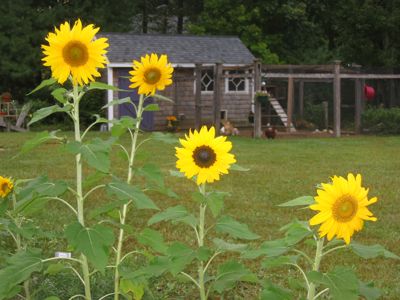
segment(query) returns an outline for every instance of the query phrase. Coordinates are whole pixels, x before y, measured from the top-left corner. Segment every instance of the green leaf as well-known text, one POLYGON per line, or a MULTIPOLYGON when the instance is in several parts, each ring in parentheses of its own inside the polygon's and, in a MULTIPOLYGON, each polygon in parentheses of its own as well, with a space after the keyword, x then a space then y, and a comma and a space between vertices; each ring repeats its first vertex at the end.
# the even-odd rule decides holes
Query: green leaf
POLYGON ((57 105, 53 105, 48 107, 42 108, 33 113, 33 114, 32 118, 28 124, 28 126, 29 126, 41 120, 54 113, 59 112, 66 112, 71 110, 72 108, 72 106, 71 105, 67 105, 63 107, 61 107, 57 105))
POLYGON ((311 205, 315 203, 314 197, 310 196, 303 196, 286 202, 278 205, 278 206, 283 207, 303 206, 306 206, 311 205))
POLYGON ((222 210, 224 205, 224 197, 227 195, 229 195, 229 193, 219 192, 211 192, 207 194, 206 198, 206 202, 212 213, 215 218, 218 217, 222 210))
POLYGON ((59 300, 61 299, 56 296, 49 296, 51 297, 47 297, 43 300, 59 300))
POLYGON ((213 253, 211 249, 210 249, 205 246, 202 246, 197 249, 197 258, 201 261, 206 261, 211 257, 213 253))
POLYGON ((262 262, 262 265, 263 267, 268 269, 278 267, 284 265, 292 264, 296 264, 298 259, 298 256, 277 256, 279 257, 274 257, 266 259, 262 262))
POLYGON ((240 223, 229 216, 223 216, 217 221, 216 228, 217 232, 221 232, 226 233, 232 236, 232 237, 244 239, 249 240, 254 240, 259 238, 260 236, 250 231, 247 225, 245 224, 240 223))
POLYGON ((27 216, 32 214, 43 208, 44 206, 49 200, 47 197, 57 197, 65 193, 68 189, 68 185, 63 181, 56 181, 54 182, 48 181, 47 177, 42 176, 35 179, 28 181, 28 184, 21 189, 17 195, 17 199, 16 212, 22 213, 27 216))
POLYGON ((44 131, 40 133, 36 134, 34 138, 29 140, 25 142, 21 149, 20 154, 22 154, 26 153, 30 151, 36 147, 51 140, 59 140, 61 139, 56 136, 56 133, 60 130, 56 130, 49 133, 48 131, 44 131))
POLYGON ((29 95, 36 92, 37 91, 45 87, 50 86, 56 83, 57 81, 57 80, 53 78, 49 78, 49 79, 44 80, 35 88, 30 92, 26 95, 29 95))
POLYGON ((84 254, 88 259, 99 271, 103 272, 107 264, 109 255, 109 248, 114 244, 114 234, 112 229, 100 224, 97 224, 92 227, 83 227, 79 222, 75 222, 66 227, 65 234, 70 245, 74 247, 78 251, 84 254))
POLYGON ((162 221, 169 221, 171 220, 176 221, 180 221, 185 220, 186 217, 190 216, 185 207, 181 205, 176 205, 178 206, 166 208, 166 210, 156 214, 149 219, 147 225, 152 225, 158 223, 162 221))
POLYGON ((169 102, 173 103, 175 102, 171 99, 162 95, 158 94, 155 94, 150 97, 154 98, 155 98, 155 99, 169 102))
POLYGON ((40 250, 28 250, 19 252, 7 259, 7 265, 0 270, 0 300, 6 297, 15 290, 15 287, 30 277, 33 272, 37 272, 41 271, 42 267, 42 262, 40 250))
POLYGON ((315 282, 313 283, 321 284, 329 288, 330 295, 331 295, 333 300, 357 300, 359 292, 359 283, 357 278, 352 269, 347 267, 336 267, 331 271, 324 274, 314 271, 309 272, 307 275, 310 281, 315 282))
POLYGON ((313 235, 312 231, 309 227, 307 222, 295 220, 294 221, 284 226, 279 230, 284 231, 286 231, 285 236, 286 245, 291 246, 296 244, 301 241, 305 238, 313 235))
POLYGON ((183 271, 186 266, 191 263, 196 256, 196 254, 191 248, 184 244, 179 242, 175 242, 167 249, 168 259, 169 259, 168 270, 171 274, 175 276, 182 271, 183 271))
POLYGON ((169 174, 174 177, 183 178, 185 177, 184 173, 183 173, 179 171, 173 170, 169 170, 169 174))
POLYGON ((88 90, 98 89, 101 90, 106 90, 121 91, 125 91, 123 90, 118 88, 111 85, 110 85, 100 82, 99 82, 94 81, 89 84, 88 90))
POLYGON ((167 144, 177 144, 178 142, 178 138, 174 135, 170 133, 154 132, 149 137, 152 138, 152 139, 163 142, 167 144))
POLYGON ((282 207, 301 206, 307 206, 315 203, 314 197, 310 196, 303 196, 277 205, 282 207))
MULTIPOLYGON (((131 280, 123 278, 122 278, 120 282, 120 287, 122 292, 127 295, 130 293, 132 293, 133 297, 134 300, 140 300, 143 298, 144 294, 144 289, 145 285, 142 283, 135 282, 131 280)), ((132 298, 127 298, 130 299, 132 298)))
POLYGON ((115 195, 118 199, 123 200, 133 200, 133 202, 138 209, 152 209, 159 210, 155 203, 146 195, 144 193, 139 187, 133 186, 124 182, 120 181, 114 181, 106 185, 106 189, 111 195, 115 195))
POLYGON ((66 97, 67 90, 65 88, 61 87, 52 91, 51 94, 56 100, 63 104, 66 104, 68 101, 66 97))
POLYGON ((359 295, 364 297, 367 300, 375 300, 379 299, 382 295, 382 293, 379 288, 374 287, 374 286, 373 282, 367 283, 360 281, 359 282, 359 295))
POLYGON ((66 269, 66 266, 64 264, 60 263, 56 263, 54 264, 50 264, 47 268, 44 274, 55 275, 61 272, 66 269))
POLYGON ((291 248, 287 246, 285 239, 279 239, 277 240, 267 241, 261 244, 260 248, 258 249, 245 251, 242 255, 243 258, 250 259, 254 259, 260 256, 264 255, 270 257, 278 256, 285 253, 286 252, 291 248))
POLYGON ((111 128, 111 133, 113 137, 119 137, 126 133, 128 129, 133 129, 135 126, 138 120, 129 116, 124 116, 117 120, 113 120, 113 125, 111 128))
POLYGON ((397 255, 387 250, 382 246, 380 244, 370 245, 363 245, 358 243, 352 242, 351 242, 349 246, 352 251, 359 256, 366 259, 379 257, 380 256, 387 258, 398 259, 400 259, 400 257, 397 255))
POLYGON ((247 249, 249 245, 245 244, 237 244, 229 243, 221 239, 215 238, 214 237, 213 242, 218 250, 227 251, 237 252, 241 252, 247 249))
POLYGON ((294 299, 292 292, 289 290, 285 289, 270 282, 266 282, 263 286, 265 287, 261 293, 261 300, 289 300, 294 299))
POLYGON ((106 204, 99 207, 96 207, 90 211, 89 216, 91 218, 95 218, 100 215, 107 213, 117 208, 119 209, 122 206, 128 203, 129 201, 128 199, 124 199, 120 200, 121 199, 113 201, 106 203, 106 204))
POLYGON ((217 275, 215 280, 211 288, 219 293, 223 293, 223 292, 233 288, 239 280, 240 281, 255 283, 258 282, 257 276, 251 272, 246 268, 242 265, 235 261, 229 261, 219 266, 217 275))
POLYGON ((107 104, 102 107, 102 109, 105 109, 111 106, 124 104, 125 103, 132 103, 130 97, 124 97, 126 98, 116 99, 111 101, 107 104))
POLYGON ((245 168, 237 164, 233 164, 230 166, 230 170, 244 172, 250 171, 250 169, 249 168, 245 168))
POLYGON ((159 167, 157 165, 153 164, 145 164, 144 166, 138 169, 137 170, 137 175, 145 177, 147 181, 151 182, 155 184, 159 187, 164 187, 164 178, 159 167))
POLYGON ((154 230, 147 228, 142 231, 138 237, 138 241, 142 244, 150 247, 155 250, 155 251, 164 254, 168 253, 167 252, 168 246, 165 244, 164 239, 161 233, 155 230, 154 230))
POLYGON ((149 104, 144 107, 144 111, 158 111, 160 110, 159 105, 155 103, 150 103, 152 104, 149 104))
POLYGON ((109 173, 110 165, 110 161, 109 154, 111 147, 111 140, 107 141, 104 141, 99 138, 94 138, 91 142, 87 143, 82 143, 74 141, 67 144, 67 150, 76 155, 76 154, 80 153, 85 161, 92 167, 101 172, 105 173, 109 173))
POLYGON ((169 257, 163 256, 157 256, 152 260, 151 260, 149 264, 147 266, 137 269, 136 271, 123 274, 124 278, 134 280, 136 280, 140 278, 146 278, 157 277, 168 271, 170 267, 170 261, 169 257))

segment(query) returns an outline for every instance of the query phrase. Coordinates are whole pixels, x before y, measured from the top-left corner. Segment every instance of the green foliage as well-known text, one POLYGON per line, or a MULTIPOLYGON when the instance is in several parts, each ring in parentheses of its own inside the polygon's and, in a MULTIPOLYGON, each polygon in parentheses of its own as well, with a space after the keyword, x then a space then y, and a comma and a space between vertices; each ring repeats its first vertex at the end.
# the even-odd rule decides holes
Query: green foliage
POLYGON ((232 217, 228 216, 221 216, 218 220, 216 224, 216 231, 219 232, 226 233, 230 235, 235 238, 237 238, 249 240, 254 240, 259 238, 260 236, 250 231, 247 225, 239 222, 233 219, 232 217))
POLYGON ((389 109, 381 108, 371 108, 366 110, 362 114, 362 122, 363 128, 369 132, 379 134, 400 134, 400 108, 393 108, 389 109))
POLYGON ((22 251, 17 253, 8 259, 6 267, 2 268, 0 271, 0 299, 7 299, 12 297, 16 295, 19 291, 18 285, 22 282, 29 278, 33 272, 38 272, 42 269, 42 265, 41 252, 38 250, 28 250, 26 251, 22 251))
POLYGON ((328 287, 333 300, 357 300, 359 293, 358 287, 359 288, 358 280, 352 269, 347 267, 335 267, 333 270, 326 273, 322 273, 314 271, 308 272, 307 277, 313 282, 328 287))
POLYGON ((65 234, 68 241, 77 251, 82 253, 87 256, 88 260, 95 266, 97 270, 103 272, 107 264, 109 255, 109 250, 110 246, 114 243, 114 234, 112 229, 101 224, 97 224, 92 227, 83 227, 79 222, 75 222, 66 227, 65 234))

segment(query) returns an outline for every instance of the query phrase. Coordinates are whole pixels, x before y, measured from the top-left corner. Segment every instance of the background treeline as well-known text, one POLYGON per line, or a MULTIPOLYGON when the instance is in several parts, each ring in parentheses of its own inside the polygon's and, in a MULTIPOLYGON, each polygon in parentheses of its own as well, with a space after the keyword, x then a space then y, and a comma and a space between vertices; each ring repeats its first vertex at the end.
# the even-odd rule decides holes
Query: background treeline
POLYGON ((9 91, 20 101, 24 101, 26 93, 40 82, 42 78, 48 78, 47 70, 41 66, 41 44, 45 43, 44 38, 48 32, 65 20, 73 21, 79 16, 85 24, 94 23, 101 27, 101 31, 185 34, 238 35, 256 56, 260 58, 266 63, 327 63, 334 59, 340 59, 346 63, 356 63, 366 66, 393 67, 398 66, 400 61, 400 0, 227 0, 120 0, 116 2, 112 0, 5 0, 0 7, 0 92, 9 91))

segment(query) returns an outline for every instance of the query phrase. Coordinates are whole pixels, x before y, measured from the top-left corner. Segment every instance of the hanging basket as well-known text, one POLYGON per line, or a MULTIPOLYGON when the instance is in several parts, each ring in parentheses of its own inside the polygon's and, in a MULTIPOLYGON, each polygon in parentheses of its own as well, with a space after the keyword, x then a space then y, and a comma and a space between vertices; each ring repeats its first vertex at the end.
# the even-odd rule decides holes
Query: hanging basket
POLYGON ((267 95, 258 95, 256 98, 258 102, 262 103, 260 104, 264 104, 268 103, 269 100, 269 96, 267 95))

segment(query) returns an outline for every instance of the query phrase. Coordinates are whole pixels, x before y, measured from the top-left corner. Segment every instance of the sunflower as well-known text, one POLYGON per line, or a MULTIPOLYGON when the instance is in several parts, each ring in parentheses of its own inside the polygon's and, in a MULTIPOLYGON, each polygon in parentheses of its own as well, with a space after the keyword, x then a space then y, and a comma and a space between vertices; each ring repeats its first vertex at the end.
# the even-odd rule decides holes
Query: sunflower
POLYGON ((10 178, 7 178, 0 176, 0 197, 4 198, 11 192, 13 188, 13 184, 10 178))
POLYGON ((61 24, 59 29, 55 28, 55 33, 49 33, 46 40, 50 45, 42 45, 43 52, 46 56, 42 59, 45 66, 51 67, 52 75, 62 85, 71 73, 74 85, 78 84, 82 85, 95 80, 93 77, 99 77, 98 68, 104 68, 107 61, 105 55, 107 51, 105 50, 108 46, 107 39, 105 38, 94 39, 95 35, 100 29, 91 24, 83 28, 80 20, 77 20, 72 28, 68 22, 61 24))
POLYGON ((134 60, 133 63, 133 70, 129 72, 132 76, 129 80, 133 83, 128 87, 135 88, 139 87, 138 94, 150 95, 148 94, 154 95, 157 90, 164 90, 166 86, 170 85, 172 82, 171 76, 172 78, 173 69, 170 63, 168 63, 167 55, 162 55, 158 58, 157 54, 152 53, 151 55, 145 54, 147 55, 141 58, 141 62, 134 60))
POLYGON ((180 172, 184 173, 186 177, 190 179, 195 176, 198 176, 196 181, 198 185, 207 182, 213 182, 220 179, 220 174, 227 174, 231 164, 236 162, 234 155, 229 153, 232 147, 232 142, 226 141, 226 137, 220 136, 215 138, 215 128, 211 127, 208 131, 207 126, 203 126, 199 132, 196 129, 194 132, 190 131, 189 136, 185 135, 186 139, 180 139, 180 142, 183 148, 176 147, 176 157, 178 158, 176 165, 180 172))
POLYGON ((367 207, 371 204, 377 202, 376 196, 368 200, 368 190, 361 186, 361 174, 354 175, 350 173, 346 179, 339 176, 334 176, 331 183, 321 183, 322 188, 317 190, 318 195, 313 199, 317 202, 309 207, 313 210, 320 212, 309 220, 311 226, 321 224, 319 231, 320 238, 326 236, 330 240, 336 235, 337 238, 342 238, 348 245, 354 232, 362 230, 364 220, 376 221, 377 219, 367 207))

